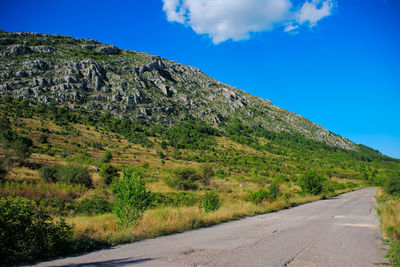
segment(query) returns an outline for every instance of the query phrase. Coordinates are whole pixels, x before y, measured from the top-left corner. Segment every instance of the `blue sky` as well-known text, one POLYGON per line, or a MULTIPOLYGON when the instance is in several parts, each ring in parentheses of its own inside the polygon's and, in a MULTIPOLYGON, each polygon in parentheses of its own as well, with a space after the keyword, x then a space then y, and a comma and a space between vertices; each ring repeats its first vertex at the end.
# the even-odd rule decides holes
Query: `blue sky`
POLYGON ((79 38, 91 38, 127 49, 151 53, 199 68, 208 75, 253 94, 270 100, 276 105, 302 115, 336 133, 346 137, 357 143, 362 143, 377 149, 390 156, 400 159, 400 1, 396 0, 213 0, 169 0, 163 0, 63 1, 41 1, 1 0, 0 29, 8 31, 26 31, 67 35, 79 38))

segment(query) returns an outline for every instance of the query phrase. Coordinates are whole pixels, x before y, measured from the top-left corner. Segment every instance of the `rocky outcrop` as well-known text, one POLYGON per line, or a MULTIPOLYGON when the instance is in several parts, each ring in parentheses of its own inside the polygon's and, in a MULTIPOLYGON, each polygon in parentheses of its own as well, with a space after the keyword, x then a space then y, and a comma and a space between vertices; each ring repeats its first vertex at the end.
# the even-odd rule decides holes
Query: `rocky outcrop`
POLYGON ((23 44, 15 44, 17 45, 12 45, 4 47, 1 48, 1 56, 8 57, 13 57, 21 55, 31 54, 32 52, 32 50, 23 44))
POLYGON ((117 55, 121 53, 121 50, 117 47, 113 45, 101 45, 97 47, 96 46, 95 51, 98 52, 103 53, 109 55, 117 55))

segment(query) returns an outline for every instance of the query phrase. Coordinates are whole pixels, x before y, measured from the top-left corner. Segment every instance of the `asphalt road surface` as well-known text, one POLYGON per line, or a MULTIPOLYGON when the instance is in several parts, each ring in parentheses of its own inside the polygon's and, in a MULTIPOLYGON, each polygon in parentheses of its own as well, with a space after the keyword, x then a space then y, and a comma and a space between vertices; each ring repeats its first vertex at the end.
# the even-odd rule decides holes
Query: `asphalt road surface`
POLYGON ((339 266, 372 266, 387 265, 383 257, 385 253, 381 240, 381 235, 375 207, 375 188, 368 188, 341 195, 332 199, 318 201, 278 212, 248 218, 211 227, 133 243, 85 254, 39 263, 39 266, 190 266, 339 266))

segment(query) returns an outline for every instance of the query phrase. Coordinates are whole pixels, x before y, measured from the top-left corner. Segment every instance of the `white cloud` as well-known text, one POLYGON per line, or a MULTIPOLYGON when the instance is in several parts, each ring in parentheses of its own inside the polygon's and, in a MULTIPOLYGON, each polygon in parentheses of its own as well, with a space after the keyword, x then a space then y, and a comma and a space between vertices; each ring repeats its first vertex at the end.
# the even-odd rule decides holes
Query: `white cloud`
POLYGON ((291 25, 286 26, 284 30, 284 32, 293 32, 291 33, 296 32, 294 31, 300 27, 297 25, 293 25, 289 24, 291 25))
POLYGON ((174 22, 185 23, 185 19, 184 12, 185 14, 185 9, 181 8, 181 1, 177 0, 164 0, 163 10, 166 12, 168 21, 174 22))
POLYGON ((319 20, 331 14, 334 6, 332 0, 313 0, 304 2, 299 8, 294 7, 292 0, 163 0, 164 3, 163 8, 167 16, 167 20, 171 22, 177 22, 191 27, 196 33, 208 35, 216 45, 230 39, 236 41, 249 39, 252 33, 267 31, 282 27, 285 32, 297 31, 300 25, 308 25, 311 27, 315 26, 319 20))
POLYGON ((309 2, 305 2, 301 8, 296 14, 296 19, 299 24, 309 23, 310 27, 312 27, 316 25, 318 21, 327 16, 331 15, 332 9, 334 5, 332 1, 330 0, 325 1, 321 3, 321 1, 313 0, 315 1, 309 2))

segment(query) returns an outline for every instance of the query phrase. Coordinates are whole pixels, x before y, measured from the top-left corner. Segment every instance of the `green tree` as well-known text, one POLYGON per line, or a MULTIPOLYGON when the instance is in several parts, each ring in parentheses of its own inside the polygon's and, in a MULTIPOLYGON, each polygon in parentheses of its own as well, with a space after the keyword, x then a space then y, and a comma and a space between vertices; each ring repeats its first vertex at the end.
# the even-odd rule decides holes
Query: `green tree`
POLYGON ((145 210, 151 205, 154 200, 153 196, 151 192, 146 190, 145 183, 142 177, 142 169, 137 169, 128 168, 123 170, 123 175, 121 180, 113 184, 112 189, 115 199, 113 212, 118 218, 121 224, 125 226, 129 226, 133 224, 137 219, 141 218, 145 210))
POLYGON ((46 182, 50 183, 54 183, 58 181, 59 181, 60 171, 60 169, 63 167, 59 165, 51 165, 49 166, 44 166, 39 169, 39 174, 42 179, 46 182))
POLYGON ((198 182, 201 178, 201 177, 194 168, 186 167, 182 167, 184 168, 178 168, 174 170, 173 175, 173 176, 166 179, 166 183, 171 187, 180 190, 196 190, 198 187, 198 182))
POLYGON ((399 197, 400 197, 400 173, 389 173, 391 174, 387 174, 387 176, 386 180, 383 185, 383 190, 387 193, 394 196, 399 197))
POLYGON ((304 193, 308 194, 312 194, 316 195, 322 193, 323 189, 325 178, 312 171, 309 171, 301 177, 298 182, 304 193))
POLYGON ((9 119, 4 115, 0 117, 0 131, 10 130, 11 128, 11 123, 9 119))
POLYGON ((212 166, 208 165, 209 164, 205 164, 200 167, 200 171, 201 179, 200 179, 203 184, 206 185, 210 184, 210 180, 215 176, 215 172, 212 166))
POLYGON ((87 187, 91 187, 92 185, 92 180, 89 172, 87 167, 76 164, 72 164, 66 166, 61 169, 60 177, 60 181, 64 182, 68 184, 82 184, 86 186, 87 187))
POLYGON ((10 147, 13 151, 18 161, 19 162, 23 162, 28 158, 29 158, 32 153, 33 145, 33 143, 31 139, 27 137, 23 136, 18 136, 10 145, 10 147))
POLYGON ((106 150, 103 156, 102 161, 106 163, 110 163, 113 157, 111 151, 107 150, 107 152, 106 150))
POLYGON ((221 203, 218 193, 214 191, 208 191, 210 192, 206 192, 206 193, 203 197, 202 202, 201 200, 200 207, 202 208, 207 212, 215 211, 216 210, 220 207, 221 203))
POLYGON ((113 182, 115 178, 119 177, 118 169, 111 165, 111 164, 106 163, 104 164, 103 164, 99 173, 100 177, 102 178, 102 182, 107 185, 109 185, 113 182))

